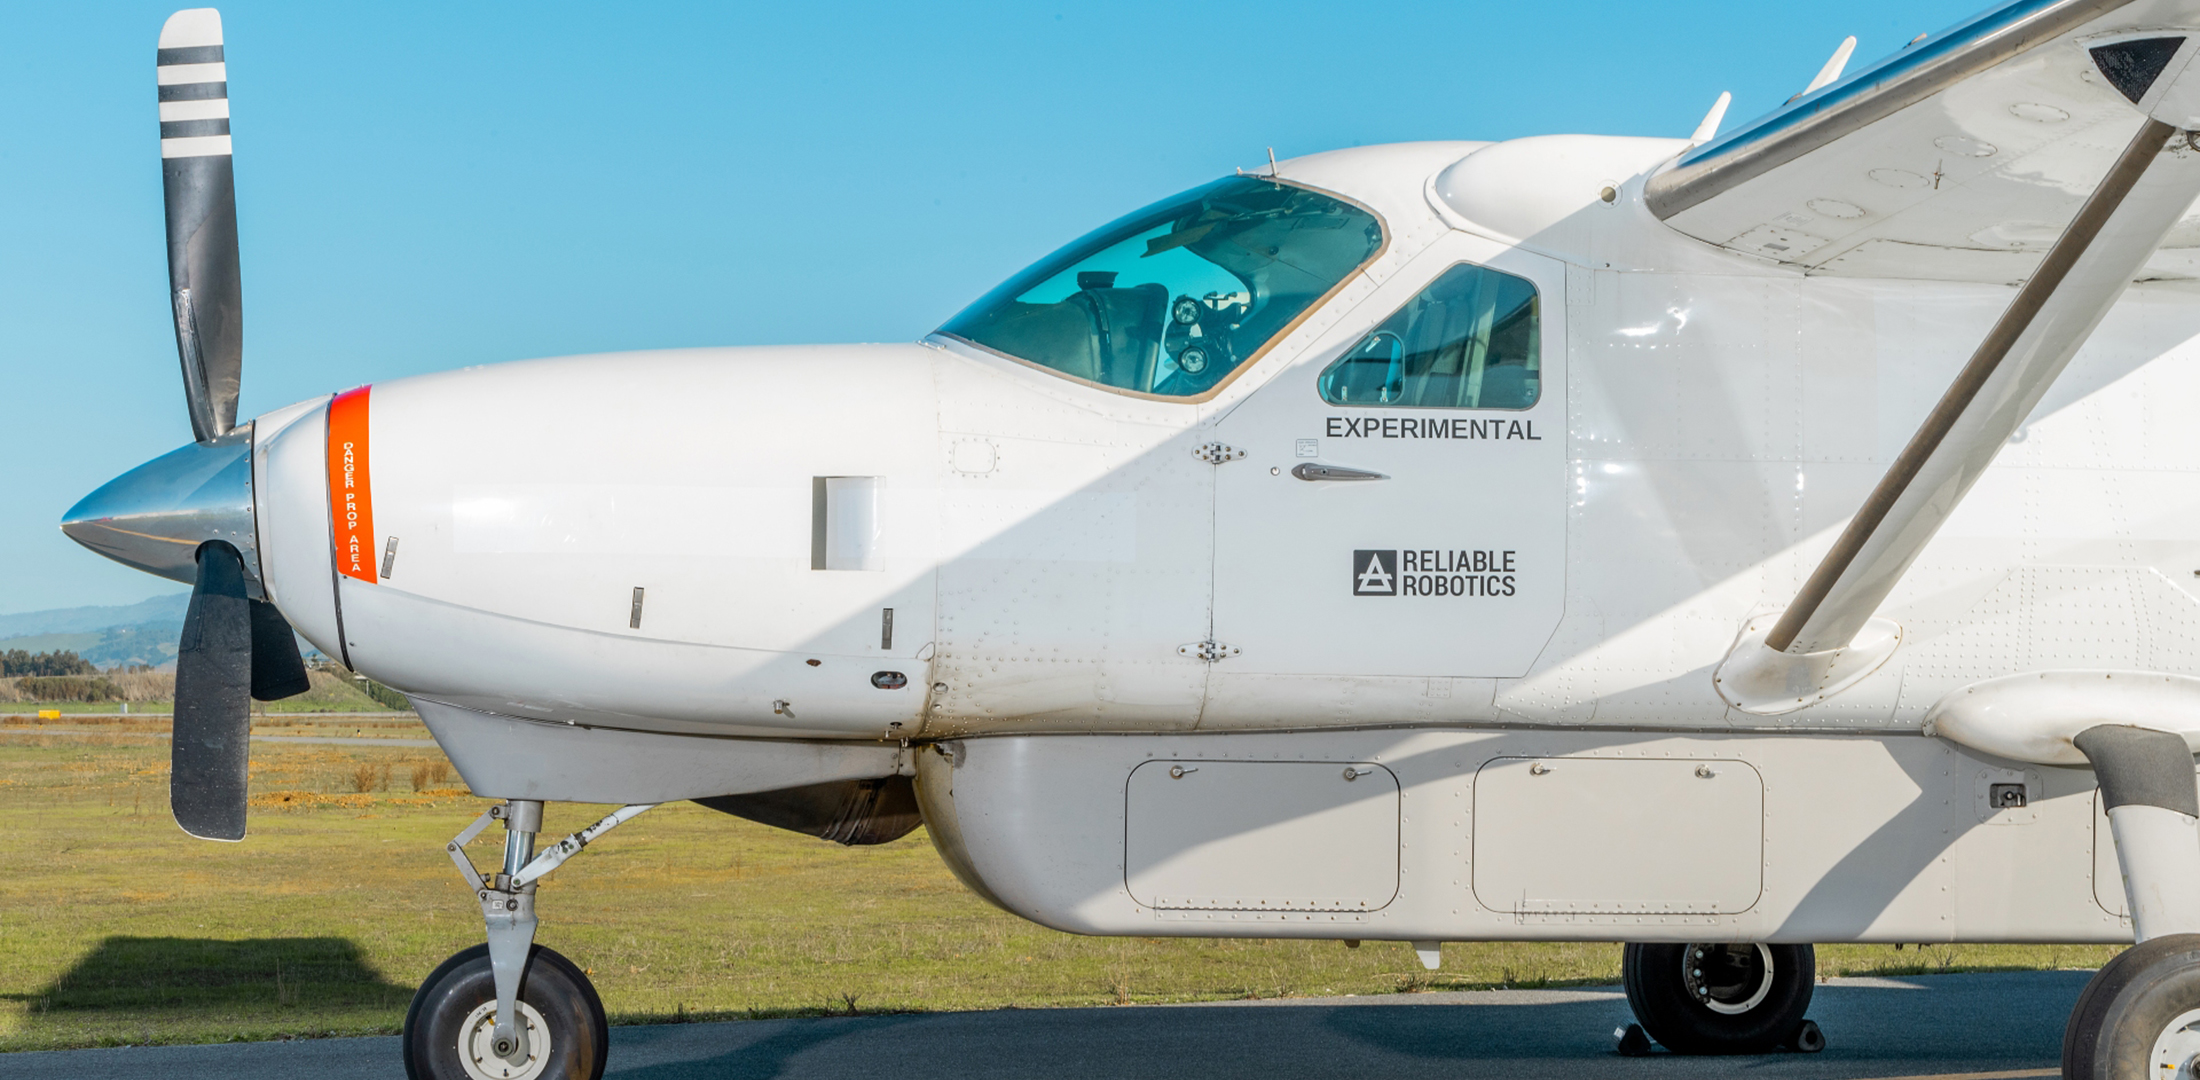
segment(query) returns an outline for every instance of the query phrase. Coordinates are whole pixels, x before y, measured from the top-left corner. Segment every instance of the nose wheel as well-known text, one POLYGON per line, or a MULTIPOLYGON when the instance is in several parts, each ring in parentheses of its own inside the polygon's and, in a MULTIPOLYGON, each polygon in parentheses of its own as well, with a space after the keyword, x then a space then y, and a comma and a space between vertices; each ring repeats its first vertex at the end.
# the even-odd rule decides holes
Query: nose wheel
POLYGON ((1720 943, 1658 944, 1628 943, 1623 954, 1623 982, 1629 1002, 1645 1034, 1676 1054, 1764 1053, 1784 1046, 1809 1052, 1824 1046, 1816 1026, 1805 1019, 1815 979, 1815 953, 1811 945, 1730 944, 1720 943))
POLYGON ((600 999, 584 973, 559 953, 541 945, 533 945, 522 973, 516 1010, 525 1038, 516 1045, 497 1036, 497 991, 488 946, 482 943, 454 955, 431 974, 413 998, 403 1029, 403 1056, 408 1080, 598 1080, 605 1072, 609 1027, 600 999))
POLYGON ((542 823, 543 805, 540 801, 513 800, 491 807, 446 845, 445 849, 480 904, 488 940, 447 959, 421 986, 410 1005, 403 1030, 402 1051, 409 1080, 600 1080, 606 1066, 608 1026, 600 999, 583 971, 557 952, 532 942, 538 923, 534 905, 537 882, 605 833, 653 808, 652 804, 628 805, 537 853, 534 844, 542 823), (506 827, 503 871, 483 874, 473 865, 465 849, 482 831, 500 820, 506 827))

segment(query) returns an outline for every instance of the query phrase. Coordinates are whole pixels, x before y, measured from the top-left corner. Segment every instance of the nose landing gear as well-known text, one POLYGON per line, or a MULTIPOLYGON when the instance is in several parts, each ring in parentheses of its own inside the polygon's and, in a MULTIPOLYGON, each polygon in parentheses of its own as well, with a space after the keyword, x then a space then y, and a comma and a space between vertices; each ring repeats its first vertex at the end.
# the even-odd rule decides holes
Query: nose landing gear
POLYGON ((1677 1054, 1764 1053, 1783 1046, 1812 1053, 1825 1045, 1816 1025, 1803 1018, 1811 999, 1815 973, 1815 953, 1811 945, 1726 944, 1708 943, 1672 944, 1629 943, 1623 954, 1623 981, 1628 999, 1644 1033, 1677 1054))
POLYGON ((583 971, 557 952, 532 942, 537 923, 534 906, 536 883, 599 836, 654 806, 627 805, 538 855, 533 849, 543 813, 540 801, 513 800, 490 808, 446 847, 481 904, 488 940, 446 959, 415 993, 404 1024, 402 1046, 408 1080, 599 1080, 605 1070, 609 1031, 602 1003, 583 971), (507 827, 503 870, 494 874, 479 874, 465 853, 465 846, 496 820, 507 827))

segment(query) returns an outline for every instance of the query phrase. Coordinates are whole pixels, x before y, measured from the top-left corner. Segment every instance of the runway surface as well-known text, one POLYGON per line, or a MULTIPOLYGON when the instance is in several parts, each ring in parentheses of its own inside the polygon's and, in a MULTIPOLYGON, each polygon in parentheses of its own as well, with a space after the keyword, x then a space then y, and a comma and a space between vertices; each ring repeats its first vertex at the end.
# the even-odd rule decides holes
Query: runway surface
MULTIPOLYGON (((2064 1020, 2090 972, 2046 972, 1832 980, 1818 986, 1811 1011, 1829 1039, 1825 1052, 1733 1058, 1619 1057, 1612 1032, 1631 1017, 1617 988, 1564 991, 1491 991, 1172 1006, 1027 1010, 613 1028, 608 1075, 623 1080, 877 1080, 940 1080, 1079 1077, 1223 1080, 1435 1080, 1604 1080, 1748 1077, 1754 1080, 1988 1080, 2055 1075, 2064 1020)), ((402 1080, 395 1037, 209 1046, 136 1048, 0 1055, 0 1077, 31 1079, 174 1080, 185 1075, 226 1079, 402 1080)))

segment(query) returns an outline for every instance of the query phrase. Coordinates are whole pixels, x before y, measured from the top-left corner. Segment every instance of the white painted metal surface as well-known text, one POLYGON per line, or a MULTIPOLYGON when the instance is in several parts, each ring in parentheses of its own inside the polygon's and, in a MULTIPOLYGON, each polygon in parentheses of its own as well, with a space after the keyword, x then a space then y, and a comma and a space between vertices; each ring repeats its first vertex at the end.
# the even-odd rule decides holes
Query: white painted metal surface
POLYGON ((415 696, 412 703, 473 793, 486 797, 540 801, 551 794, 561 801, 608 803, 652 803, 789 788, 827 782, 891 776, 905 768, 907 753, 894 744, 840 740, 799 741, 725 738, 579 726, 482 713, 415 696))
MULTIPOLYGON (((1273 675, 1515 677, 1526 673, 1561 617, 1565 592, 1566 406, 1565 269, 1561 263, 1456 233, 1431 244, 1276 377, 1213 427, 1223 441, 1250 449, 1248 460, 1216 468, 1214 611, 1216 637, 1246 650, 1224 666, 1228 672, 1273 675), (1312 388, 1324 368, 1444 271, 1462 263, 1486 266, 1533 282, 1544 317, 1540 400, 1525 410, 1464 410, 1329 405, 1312 388), (1302 460, 1379 472, 1388 479, 1359 482, 1305 481, 1290 472, 1302 460)), ((1245 703, 1221 700, 1241 683, 1216 686, 1214 704, 1233 712, 1245 703)))
POLYGON ((2200 933, 2200 819, 2163 807, 2134 804, 2110 808, 2107 813, 2121 865, 2125 898, 2133 923, 2136 942, 2167 935, 2200 933))
POLYGON ((2200 392, 2200 310, 2174 285, 2139 285, 2112 314, 1881 609, 1903 636, 1893 657, 1821 701, 1777 714, 1731 711, 1711 676, 1750 621, 1776 614, 2009 294, 2002 287, 1831 281, 1735 262, 1678 238, 1639 206, 1639 177, 1679 143, 1570 137, 1508 144, 1414 144, 1285 162, 1284 175, 1346 191, 1385 214, 1389 245, 1365 275, 1213 401, 1197 406, 1122 397, 942 339, 929 346, 713 350, 507 365, 377 386, 373 408, 376 532, 405 542, 394 577, 341 582, 347 643, 311 584, 325 578, 325 429, 310 411, 260 448, 262 520, 285 539, 266 555, 271 583, 309 640, 405 690, 486 712, 641 729, 804 738, 948 736, 1035 730, 1272 729, 1375 723, 1534 723, 1913 730, 1935 700, 1984 679, 2052 666, 2200 672, 2200 608, 2190 583, 2200 544, 2200 441, 2172 403, 2200 392), (1549 378, 1533 440, 1329 439, 1314 382, 1325 359, 1460 257, 1509 268, 1539 283, 1549 378), (1350 562, 1379 530, 1401 549, 1514 550, 1524 594, 1509 608, 1416 601, 1351 595, 1350 562), (810 570, 813 480, 877 476, 877 572, 810 570), (1290 479, 1289 465, 1328 458, 1392 475, 1379 483, 1328 485, 1290 479), (1502 227, 1481 224, 1507 175, 1526 201, 1502 227), (1237 440, 1253 455, 1215 465, 1193 456, 1200 443, 1237 440), (1209 639, 1240 651, 1211 664, 1177 651, 1209 639), (902 671, 907 690, 873 689, 879 670, 902 671), (627 625, 633 588, 648 589, 640 627, 627 625))
MULTIPOLYGON (((1972 793, 1980 772, 2001 766, 1945 741, 1913 735, 1366 730, 1286 733, 1008 736, 958 740, 918 754, 918 786, 934 841, 966 881, 1009 911, 1059 929, 1091 934, 1364 938, 1382 940, 1873 941, 2129 941, 2131 924, 2095 901, 2092 778, 2086 770, 2038 769, 2023 814, 1984 813, 1972 793), (1279 761, 1364 762, 1390 770, 1400 787, 1397 896, 1370 912, 1190 911, 1151 907, 1125 883, 1126 783, 1146 769, 1279 761), (1484 789, 1489 776, 1520 785, 1579 772, 1621 777, 1610 801, 1554 799, 1541 805, 1484 789), (1523 888, 1507 884, 1501 898, 1483 889, 1483 858, 1497 859, 1489 869, 1517 882, 1545 873, 1543 893, 1607 891, 1569 904, 1521 904, 1523 888), (1683 790, 1692 783, 1708 794, 1683 801, 1628 801, 1626 819, 1614 821, 1631 794, 1683 790), (1620 859, 1636 873, 1599 875, 1596 859, 1620 859), (1630 838, 1641 850, 1622 854, 1600 827, 1630 838), (1749 814, 1755 777, 1762 777, 1762 811, 1749 814), (1698 867, 1716 883, 1702 888, 1683 877, 1698 867), (1541 778, 1525 774, 1536 761, 1553 767, 1541 778)), ((1237 867, 1247 878, 1275 871, 1260 863, 1237 867)))
POLYGON ((1132 899, 1152 909, 1210 913, 1207 918, 1226 922, 1245 912, 1298 913, 1319 922, 1329 913, 1378 911, 1398 892, 1400 793, 1396 776, 1378 764, 1344 761, 1145 761, 1131 771, 1125 789, 1124 879, 1132 899))
POLYGON ((1506 757, 1483 763, 1474 782, 1474 818, 1482 826, 1473 832, 1472 876, 1474 896, 1483 907, 1525 915, 1596 914, 1709 915, 1744 911, 1755 905, 1762 891, 1764 856, 1763 782, 1754 768, 1739 760, 1506 757))
POLYGON ((2080 732, 2096 724, 2112 723, 2181 735, 2196 752, 2200 752, 2200 677, 2145 671, 2036 671, 1984 681, 1950 694, 1935 705, 1925 718, 1925 731, 1998 757, 2047 765, 2084 766, 2087 760, 2072 741, 2080 732))

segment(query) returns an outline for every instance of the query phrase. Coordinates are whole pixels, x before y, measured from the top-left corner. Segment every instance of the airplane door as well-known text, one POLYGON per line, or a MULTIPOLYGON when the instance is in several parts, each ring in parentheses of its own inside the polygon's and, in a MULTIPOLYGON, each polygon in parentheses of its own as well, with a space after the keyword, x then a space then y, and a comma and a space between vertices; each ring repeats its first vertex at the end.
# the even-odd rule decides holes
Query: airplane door
POLYGON ((1566 513, 1565 266, 1558 262, 1456 232, 1439 241, 1377 289, 1322 340, 1217 421, 1214 438, 1247 454, 1216 467, 1214 635, 1225 651, 1217 674, 1517 677, 1526 673, 1561 619, 1564 595, 1566 513))

